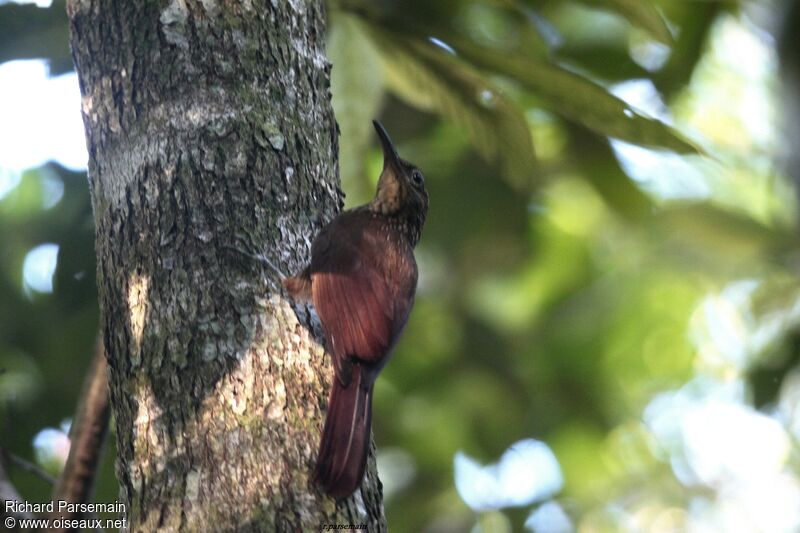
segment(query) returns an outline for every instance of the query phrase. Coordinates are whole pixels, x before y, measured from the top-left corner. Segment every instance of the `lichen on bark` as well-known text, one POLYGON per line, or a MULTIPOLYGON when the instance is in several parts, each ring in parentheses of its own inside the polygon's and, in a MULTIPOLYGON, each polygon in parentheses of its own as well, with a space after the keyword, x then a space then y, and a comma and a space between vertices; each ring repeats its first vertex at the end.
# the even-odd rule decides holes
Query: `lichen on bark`
POLYGON ((322 524, 367 523, 372 531, 385 530, 380 487, 372 457, 362 490, 339 504, 320 494, 309 482, 331 374, 311 313, 293 306, 281 295, 275 275, 227 247, 232 246, 267 254, 286 271, 297 271, 306 259, 314 235, 343 205, 337 172, 337 130, 330 103, 329 84, 330 65, 324 54, 324 14, 321 1, 147 1, 75 0, 68 3, 73 54, 80 81, 89 155, 89 176, 96 227, 97 273, 118 451, 117 474, 132 531, 198 531, 217 530, 291 531, 318 530, 322 524))

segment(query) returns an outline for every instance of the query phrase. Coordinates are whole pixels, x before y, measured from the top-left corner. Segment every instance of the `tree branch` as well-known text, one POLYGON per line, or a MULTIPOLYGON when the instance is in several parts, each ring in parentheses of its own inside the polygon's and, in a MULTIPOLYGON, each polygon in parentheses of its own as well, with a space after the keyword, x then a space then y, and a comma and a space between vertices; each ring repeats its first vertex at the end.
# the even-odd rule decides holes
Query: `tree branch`
POLYGON ((46 471, 37 465, 27 460, 12 453, 4 448, 0 448, 0 456, 9 463, 17 467, 38 477, 47 483, 52 485, 56 483, 56 478, 46 471))
MULTIPOLYGON (((110 413, 107 379, 107 365, 104 347, 102 341, 98 339, 94 356, 85 379, 70 432, 70 449, 66 465, 54 488, 53 497, 54 502, 62 500, 74 503, 84 503, 90 500, 107 433, 110 413)), ((60 512, 56 510, 50 518, 61 518, 76 519, 81 517, 67 511, 60 512)))

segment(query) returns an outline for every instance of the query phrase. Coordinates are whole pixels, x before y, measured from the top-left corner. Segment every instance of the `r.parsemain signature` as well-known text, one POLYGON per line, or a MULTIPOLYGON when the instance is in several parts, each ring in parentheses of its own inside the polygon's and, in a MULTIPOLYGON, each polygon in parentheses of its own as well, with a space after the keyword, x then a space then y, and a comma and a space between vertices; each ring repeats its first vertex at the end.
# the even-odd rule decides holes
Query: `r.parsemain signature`
POLYGON ((368 531, 367 524, 321 524, 320 527, 322 531, 348 530, 368 531))

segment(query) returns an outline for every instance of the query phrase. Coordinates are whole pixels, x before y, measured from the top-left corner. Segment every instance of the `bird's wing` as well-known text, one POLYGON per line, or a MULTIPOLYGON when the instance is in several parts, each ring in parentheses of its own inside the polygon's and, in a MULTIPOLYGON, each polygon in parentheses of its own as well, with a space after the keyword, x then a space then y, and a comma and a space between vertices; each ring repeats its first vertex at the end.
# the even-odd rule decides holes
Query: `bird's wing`
POLYGON ((407 313, 398 316, 395 296, 389 282, 392 273, 386 270, 392 268, 385 245, 379 237, 366 231, 355 238, 349 235, 335 240, 322 233, 318 249, 321 253, 315 255, 312 267, 312 299, 323 324, 334 354, 338 358, 355 357, 366 362, 375 362, 389 351, 398 333, 398 322, 406 320, 407 313))
POLYGON ((331 343, 334 353, 340 356, 353 356, 368 361, 375 359, 386 353, 391 344, 394 325, 393 299, 382 273, 357 259, 353 263, 353 268, 346 272, 317 272, 313 274, 312 295, 315 306, 331 343))

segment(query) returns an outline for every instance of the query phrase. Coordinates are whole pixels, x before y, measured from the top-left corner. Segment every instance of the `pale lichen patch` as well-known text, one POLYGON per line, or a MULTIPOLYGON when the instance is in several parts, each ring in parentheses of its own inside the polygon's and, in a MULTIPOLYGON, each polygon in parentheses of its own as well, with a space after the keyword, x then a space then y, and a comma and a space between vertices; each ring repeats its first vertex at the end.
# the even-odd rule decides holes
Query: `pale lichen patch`
POLYGON ((144 429, 162 415, 162 410, 158 404, 153 399, 149 384, 143 381, 138 390, 134 395, 134 398, 137 402, 138 407, 134 421, 134 427, 138 429, 144 427, 144 429))
POLYGON ((209 362, 213 360, 217 357, 218 351, 216 342, 212 338, 203 346, 202 357, 203 361, 209 362))
POLYGON ((267 415, 271 419, 278 419, 284 417, 284 408, 286 401, 286 392, 285 385, 281 379, 275 383, 274 393, 272 396, 267 415))
POLYGON ((185 34, 186 30, 186 24, 188 17, 188 12, 185 0, 172 0, 161 13, 159 20, 162 25, 162 30, 168 42, 173 44, 182 48, 188 48, 188 41, 185 34))
POLYGON ((150 280, 149 276, 133 273, 130 277, 128 284, 127 300, 130 328, 130 332, 133 343, 131 354, 131 361, 134 366, 138 366, 141 359, 141 349, 147 309, 150 280))
POLYGON ((93 121, 96 121, 97 117, 96 114, 92 115, 93 107, 93 100, 91 94, 84 94, 81 99, 81 109, 84 114, 88 117, 92 118, 93 121))
POLYGON ((200 483, 202 476, 200 471, 196 470, 192 470, 187 474, 186 479, 186 486, 185 490, 186 498, 191 501, 195 501, 199 495, 200 489, 200 483))
POLYGON ((367 518, 368 514, 366 508, 362 495, 360 487, 353 495, 353 499, 359 518, 367 518))

